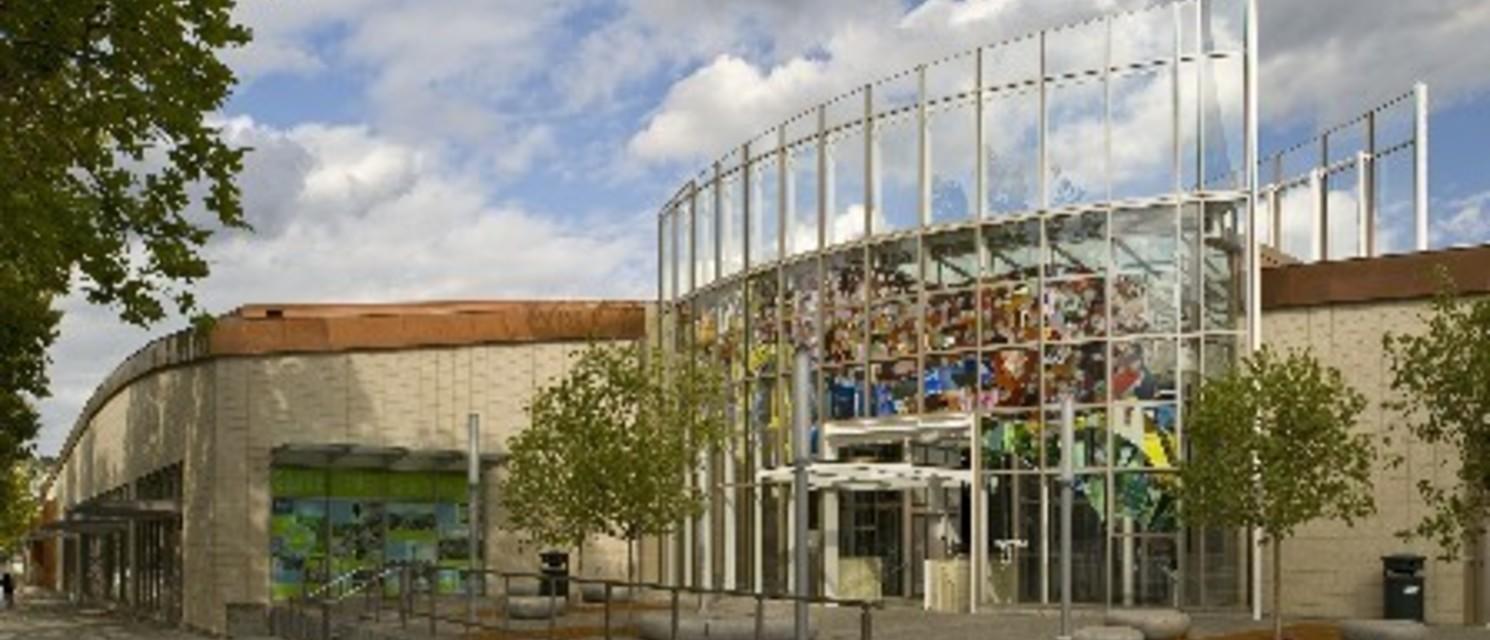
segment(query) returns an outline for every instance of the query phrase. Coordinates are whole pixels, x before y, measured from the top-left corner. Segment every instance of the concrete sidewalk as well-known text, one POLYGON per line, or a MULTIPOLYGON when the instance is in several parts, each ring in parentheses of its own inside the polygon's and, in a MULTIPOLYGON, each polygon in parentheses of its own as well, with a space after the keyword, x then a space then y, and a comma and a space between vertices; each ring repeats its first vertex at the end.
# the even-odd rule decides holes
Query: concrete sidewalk
POLYGON ((77 607, 49 592, 29 591, 19 595, 16 608, 7 610, 0 609, 0 640, 139 640, 152 639, 175 640, 201 640, 205 636, 169 628, 155 623, 134 621, 123 615, 99 608, 77 607))

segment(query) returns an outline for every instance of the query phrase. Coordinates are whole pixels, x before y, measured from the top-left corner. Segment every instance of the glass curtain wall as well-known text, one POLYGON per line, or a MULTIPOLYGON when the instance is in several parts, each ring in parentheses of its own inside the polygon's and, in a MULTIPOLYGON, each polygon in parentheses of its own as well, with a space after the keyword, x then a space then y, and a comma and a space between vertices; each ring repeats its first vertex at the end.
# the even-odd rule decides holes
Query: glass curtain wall
MULTIPOLYGON (((1184 461, 1184 407, 1203 378, 1226 372, 1246 345, 1248 182, 1243 154, 1250 131, 1245 120, 1245 0, 1188 0, 1112 16, 961 53, 867 85, 767 131, 690 185, 662 211, 660 294, 673 345, 697 344, 729 364, 743 452, 715 458, 751 468, 699 476, 751 480, 739 497, 748 513, 709 519, 716 527, 738 526, 732 547, 707 552, 738 554, 733 587, 775 590, 788 586, 788 489, 759 483, 757 474, 790 463, 790 354, 798 345, 812 356, 813 423, 972 413, 977 452, 941 464, 978 472, 967 496, 949 487, 937 513, 957 513, 960 540, 943 551, 975 558, 976 589, 983 603, 1058 602, 1057 493, 1052 481, 1064 455, 1074 456, 1078 472, 1073 598, 1082 603, 1240 607, 1246 600, 1245 547, 1237 532, 1187 532, 1178 524, 1174 470, 1184 461), (1059 402, 1068 396, 1077 404, 1075 450, 1059 450, 1059 402)), ((840 540, 865 551, 899 545, 927 497, 923 494, 838 496, 840 540)), ((912 443, 875 452, 842 449, 829 459, 813 428, 814 461, 842 461, 849 455, 920 465, 912 443)), ((721 566, 713 557, 680 560, 701 568, 721 566)), ((920 571, 903 547, 890 556, 920 571)), ((696 536, 686 553, 705 553, 696 536)))

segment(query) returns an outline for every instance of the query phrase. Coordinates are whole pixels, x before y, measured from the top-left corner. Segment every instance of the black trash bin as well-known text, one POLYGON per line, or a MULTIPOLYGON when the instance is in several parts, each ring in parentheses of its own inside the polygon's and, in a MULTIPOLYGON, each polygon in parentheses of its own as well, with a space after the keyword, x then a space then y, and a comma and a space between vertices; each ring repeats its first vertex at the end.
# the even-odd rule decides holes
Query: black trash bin
POLYGON ((543 578, 540 584, 540 595, 547 596, 567 597, 569 572, 568 561, 569 557, 567 552, 559 551, 547 551, 539 554, 543 578))
POLYGON ((1388 619, 1424 621, 1424 580, 1422 573, 1425 557, 1413 554, 1393 554, 1382 557, 1383 567, 1383 618, 1388 619))

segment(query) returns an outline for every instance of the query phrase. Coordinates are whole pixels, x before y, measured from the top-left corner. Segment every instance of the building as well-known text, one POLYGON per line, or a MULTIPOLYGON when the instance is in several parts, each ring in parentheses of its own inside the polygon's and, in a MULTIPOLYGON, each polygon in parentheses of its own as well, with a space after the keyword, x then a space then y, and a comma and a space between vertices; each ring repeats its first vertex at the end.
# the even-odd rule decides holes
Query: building
MULTIPOLYGON (((1375 433, 1392 425, 1380 335, 1413 330, 1433 290, 1429 267, 1445 265, 1465 292, 1490 293, 1490 247, 1426 252, 1426 93, 1421 87, 1307 143, 1265 158, 1257 152, 1253 1, 1183 0, 978 48, 912 68, 810 109, 735 148, 679 190, 658 217, 658 304, 481 302, 414 305, 244 306, 205 334, 182 334, 150 344, 114 370, 80 415, 46 490, 58 587, 77 597, 116 600, 198 628, 221 632, 235 607, 260 607, 355 568, 410 557, 460 567, 465 556, 465 495, 459 479, 467 413, 480 414, 487 463, 499 475, 504 440, 524 424, 523 403, 587 340, 648 340, 711 352, 728 370, 733 438, 694 470, 710 501, 706 514, 643 548, 644 576, 699 587, 789 591, 793 571, 807 571, 817 592, 842 597, 919 598, 953 583, 957 610, 1043 605, 1059 601, 1053 474, 1064 453, 1051 427, 1062 397, 1074 398, 1078 428, 1073 599, 1087 606, 1168 605, 1234 611, 1269 607, 1264 559, 1247 531, 1189 531, 1176 518, 1174 471, 1185 459, 1185 404, 1199 384, 1259 344, 1312 348, 1374 401, 1360 428, 1375 433), (794 540, 790 477, 792 389, 801 362, 810 386, 808 537, 794 540), (808 567, 791 562, 796 544, 810 548, 808 567)), ((1287 547, 1289 613, 1344 618, 1379 614, 1381 553, 1408 550, 1434 555, 1391 535, 1417 518, 1416 481, 1445 475, 1455 453, 1406 442, 1409 464, 1377 475, 1379 515, 1354 527, 1313 525, 1287 547)), ((1428 619, 1438 622, 1486 621, 1490 582, 1482 549, 1469 562, 1428 564, 1428 619)), ((487 481, 482 564, 501 569, 531 568, 532 552, 501 529, 501 500, 487 481)), ((616 576, 621 555, 600 541, 594 572, 616 576)), ((447 572, 442 589, 461 588, 447 572)))
MULTIPOLYGON (((123 603, 141 612, 210 632, 224 632, 232 609, 254 610, 357 568, 398 560, 424 560, 454 569, 467 566, 466 416, 479 413, 485 466, 499 466, 506 439, 526 422, 525 406, 534 391, 562 372, 577 350, 593 341, 635 341, 645 337, 647 307, 629 302, 463 302, 398 305, 248 305, 225 316, 205 333, 184 332, 150 343, 119 365, 97 389, 76 422, 43 492, 49 521, 31 556, 54 557, 50 586, 80 599, 123 603)), ((489 473, 485 475, 484 564, 498 569, 533 570, 537 553, 502 528, 503 513, 489 473)), ((586 556, 589 571, 617 571, 624 566, 625 548, 598 543, 586 556)), ((453 570, 441 573, 440 590, 457 591, 463 587, 453 570)))
MULTIPOLYGON (((1382 400, 1381 332, 1410 330, 1428 292, 1418 268, 1437 261, 1456 265, 1462 286, 1483 292, 1485 250, 1427 254, 1426 88, 1420 87, 1304 143, 1263 159, 1258 150, 1255 1, 1185 0, 1105 17, 951 55, 866 84, 773 126, 731 150, 680 188, 658 213, 658 331, 665 344, 708 351, 728 372, 737 438, 698 468, 695 483, 711 493, 710 511, 672 536, 665 572, 687 585, 786 591, 802 570, 818 592, 841 597, 941 598, 950 588, 960 610, 1059 602, 1056 471, 1063 455, 1056 425, 1063 398, 1075 403, 1074 601, 1105 606, 1167 605, 1236 610, 1265 607, 1265 565, 1250 531, 1192 531, 1178 523, 1174 472, 1185 456, 1185 406, 1203 379, 1229 371, 1239 356, 1262 344, 1313 347, 1382 400), (809 516, 807 539, 792 539, 793 384, 808 375, 809 516), (795 567, 790 550, 799 543, 811 549, 809 567, 795 567), (1345 335, 1364 346, 1342 349, 1345 335)), ((1391 535, 1417 511, 1411 482, 1452 462, 1453 453, 1412 447, 1418 466, 1381 476, 1382 517, 1351 531, 1320 525, 1289 551, 1290 575, 1301 576, 1297 612, 1328 616, 1379 614, 1381 552, 1407 549, 1391 535)), ((1461 564, 1432 564, 1431 621, 1483 620, 1484 580, 1461 564)), ((1391 419, 1375 409, 1362 429, 1378 430, 1391 419)))

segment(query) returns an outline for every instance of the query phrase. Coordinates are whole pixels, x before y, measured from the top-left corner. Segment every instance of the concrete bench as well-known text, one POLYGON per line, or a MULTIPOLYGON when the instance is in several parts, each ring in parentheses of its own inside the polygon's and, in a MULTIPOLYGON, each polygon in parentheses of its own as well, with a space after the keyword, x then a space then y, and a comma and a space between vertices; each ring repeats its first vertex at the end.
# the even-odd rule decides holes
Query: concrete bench
MULTIPOLYGON (((755 621, 754 616, 710 617, 679 613, 677 639, 685 640, 755 640, 755 621)), ((671 640, 671 618, 669 613, 653 612, 638 617, 638 635, 643 640, 671 640)), ((792 640, 794 636, 794 622, 789 618, 767 618, 762 627, 761 640, 792 640)), ((808 637, 815 638, 817 630, 816 625, 810 625, 808 637)))
POLYGON ((1344 640, 1418 640, 1430 638, 1427 626, 1417 621, 1406 620, 1356 619, 1341 621, 1338 626, 1344 640))
POLYGON ((1173 609, 1113 609, 1105 617, 1105 624, 1111 626, 1129 627, 1142 632, 1144 640, 1169 640, 1185 637, 1191 626, 1191 620, 1187 613, 1173 609))
POLYGON ((514 596, 509 594, 507 598, 507 617, 520 620, 546 619, 563 614, 565 606, 565 599, 561 597, 537 596, 514 596))
POLYGON ((1125 626, 1095 626, 1078 629, 1073 635, 1073 640, 1144 640, 1145 636, 1142 632, 1134 628, 1125 626))
MULTIPOLYGON (((583 601, 595 603, 603 602, 605 598, 605 584, 586 583, 579 586, 583 601)), ((630 602, 633 598, 632 588, 624 586, 612 585, 610 595, 611 602, 630 602)))

